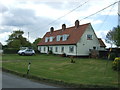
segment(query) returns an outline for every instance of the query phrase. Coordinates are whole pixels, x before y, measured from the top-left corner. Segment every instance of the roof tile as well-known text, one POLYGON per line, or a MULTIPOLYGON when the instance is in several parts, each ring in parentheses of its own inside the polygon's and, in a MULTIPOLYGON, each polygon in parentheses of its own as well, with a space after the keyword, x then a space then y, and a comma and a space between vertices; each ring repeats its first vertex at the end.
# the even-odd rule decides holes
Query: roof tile
POLYGON ((76 44, 78 42, 85 31, 90 24, 91 23, 86 23, 88 24, 79 25, 78 29, 77 27, 76 29, 75 26, 67 28, 64 30, 61 29, 53 31, 52 33, 48 32, 46 33, 42 39, 38 44, 39 45, 59 45, 72 44, 76 44), (56 41, 56 37, 58 35, 64 35, 65 34, 69 34, 69 36, 67 40, 65 41, 59 40, 61 41, 56 41), (55 37, 55 39, 51 42, 45 42, 45 37, 51 37, 51 36, 55 37))

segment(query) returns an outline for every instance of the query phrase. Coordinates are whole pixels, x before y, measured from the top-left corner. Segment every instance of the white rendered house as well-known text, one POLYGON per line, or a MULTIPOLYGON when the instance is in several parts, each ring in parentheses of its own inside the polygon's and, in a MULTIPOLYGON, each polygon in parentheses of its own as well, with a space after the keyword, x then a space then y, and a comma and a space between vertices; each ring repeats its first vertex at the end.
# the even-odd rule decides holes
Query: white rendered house
POLYGON ((81 56, 88 56, 90 52, 90 49, 96 48, 94 49, 99 50, 105 50, 105 46, 106 47, 103 41, 101 40, 103 39, 97 38, 97 37, 93 29, 91 24, 89 23, 81 25, 79 25, 79 21, 77 19, 75 22, 75 26, 69 27, 67 29, 65 24, 63 24, 61 29, 57 30, 53 30, 55 29, 52 27, 50 28, 50 32, 47 32, 42 39, 38 44, 38 50, 42 53, 47 53, 51 50, 54 54, 61 54, 65 53, 66 55, 81 56))

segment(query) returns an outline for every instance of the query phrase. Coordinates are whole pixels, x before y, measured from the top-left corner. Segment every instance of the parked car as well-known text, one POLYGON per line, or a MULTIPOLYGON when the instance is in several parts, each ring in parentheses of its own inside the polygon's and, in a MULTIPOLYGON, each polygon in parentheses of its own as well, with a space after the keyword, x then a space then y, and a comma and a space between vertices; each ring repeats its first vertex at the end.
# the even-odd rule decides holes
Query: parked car
POLYGON ((23 48, 17 52, 19 53, 17 54, 22 55, 34 55, 35 53, 36 52, 32 49, 26 48, 23 49, 23 48))

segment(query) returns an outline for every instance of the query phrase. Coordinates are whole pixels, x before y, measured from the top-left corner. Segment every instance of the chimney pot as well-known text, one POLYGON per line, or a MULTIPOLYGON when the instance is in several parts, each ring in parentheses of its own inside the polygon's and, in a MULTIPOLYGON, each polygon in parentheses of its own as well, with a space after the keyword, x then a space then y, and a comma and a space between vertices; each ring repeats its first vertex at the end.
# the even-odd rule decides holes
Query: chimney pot
POLYGON ((50 29, 50 33, 51 33, 55 30, 54 29, 52 26, 50 29))
POLYGON ((66 25, 64 24, 62 24, 62 30, 65 30, 66 29, 66 25))
POLYGON ((75 27, 78 28, 79 26, 79 20, 76 20, 75 23, 75 27))

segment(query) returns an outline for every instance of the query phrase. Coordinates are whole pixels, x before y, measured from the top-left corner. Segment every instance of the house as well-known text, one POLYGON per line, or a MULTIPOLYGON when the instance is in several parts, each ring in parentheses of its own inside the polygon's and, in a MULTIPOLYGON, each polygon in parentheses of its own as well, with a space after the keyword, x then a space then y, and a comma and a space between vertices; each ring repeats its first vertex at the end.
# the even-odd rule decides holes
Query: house
POLYGON ((69 27, 67 29, 65 24, 63 24, 61 29, 57 30, 53 30, 55 29, 52 27, 51 27, 49 32, 46 33, 42 39, 38 44, 38 50, 42 53, 49 53, 47 52, 51 51, 55 54, 63 54, 65 53, 66 55, 79 56, 88 56, 90 52, 90 49, 94 49, 93 48, 97 50, 104 50, 106 46, 105 45, 103 41, 101 40, 103 39, 97 38, 97 37, 93 29, 91 24, 89 23, 81 25, 79 25, 79 21, 77 19, 75 22, 75 26, 69 27))

